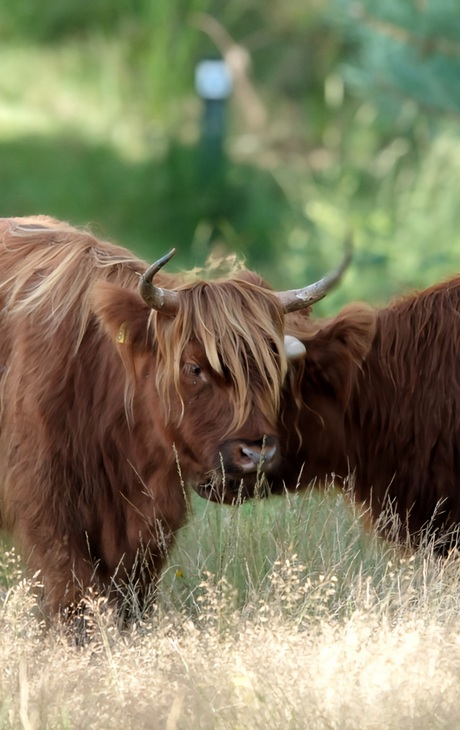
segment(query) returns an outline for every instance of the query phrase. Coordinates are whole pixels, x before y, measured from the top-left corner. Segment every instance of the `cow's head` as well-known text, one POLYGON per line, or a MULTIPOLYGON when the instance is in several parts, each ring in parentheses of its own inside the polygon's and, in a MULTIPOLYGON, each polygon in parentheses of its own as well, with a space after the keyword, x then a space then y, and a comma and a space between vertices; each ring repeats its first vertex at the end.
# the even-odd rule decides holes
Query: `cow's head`
POLYGON ((376 311, 364 304, 352 304, 345 307, 336 317, 326 320, 311 320, 294 315, 286 320, 286 330, 300 338, 306 349, 305 359, 291 367, 282 394, 280 437, 282 457, 271 482, 271 493, 277 493, 307 485, 316 480, 330 480, 334 474, 343 477, 348 476, 350 467, 349 463, 350 435, 347 425, 352 417, 350 413, 352 393, 359 398, 356 385, 375 335, 376 311))
MULTIPOLYGON (((373 319, 369 309, 363 318, 366 322, 351 324, 352 314, 350 309, 350 331, 348 336, 346 331, 348 318, 347 310, 337 317, 335 324, 324 322, 324 330, 320 336, 320 327, 312 322, 309 317, 311 305, 323 298, 338 281, 350 262, 352 246, 348 245, 343 262, 336 270, 306 288, 277 293, 276 296, 285 314, 284 342, 288 356, 288 376, 285 380, 281 394, 282 413, 278 421, 277 431, 280 442, 280 456, 270 463, 268 469, 255 469, 249 474, 227 472, 226 479, 197 486, 196 490, 202 495, 214 501, 231 503, 243 500, 265 492, 271 483, 280 485, 283 471, 295 453, 295 465, 302 454, 300 433, 303 427, 309 432, 310 426, 316 427, 317 416, 310 422, 302 406, 304 392, 307 399, 321 398, 321 388, 316 390, 315 385, 318 381, 314 374, 322 365, 322 357, 327 365, 324 371, 324 383, 332 377, 336 354, 344 368, 342 373, 337 372, 337 399, 329 410, 335 414, 343 407, 347 396, 342 391, 353 377, 353 366, 363 357, 357 353, 365 350, 371 337, 367 332, 367 318, 373 319), (310 350, 312 338, 318 343, 310 350), (351 332, 356 332, 357 343, 351 332)), ((324 408, 327 412, 330 386, 326 386, 324 408)), ((271 444, 266 442, 265 449, 270 448, 271 444)))
POLYGON ((308 288, 291 292, 273 292, 254 274, 243 272, 213 281, 179 281, 157 272, 173 254, 167 254, 141 276, 138 291, 128 290, 109 282, 99 283, 93 294, 94 309, 122 359, 128 374, 126 399, 127 411, 133 410, 132 420, 135 428, 140 412, 144 421, 149 418, 155 432, 153 437, 162 441, 165 449, 171 452, 173 443, 184 479, 197 486, 201 494, 225 501, 231 501, 231 495, 225 496, 221 488, 227 479, 234 484, 244 476, 250 486, 257 474, 274 469, 279 459, 278 419, 282 388, 286 376, 288 359, 305 356, 304 346, 292 335, 284 342, 284 320, 286 311, 308 306, 311 300, 308 288))
POLYGON ((346 307, 334 318, 326 320, 311 320, 307 311, 286 316, 285 331, 305 346, 305 357, 289 363, 288 372, 282 391, 278 432, 280 444, 280 458, 267 475, 259 475, 258 480, 226 480, 224 497, 221 489, 216 491, 214 499, 228 502, 251 498, 256 495, 275 494, 305 486, 316 480, 330 479, 332 474, 347 476, 349 469, 347 457, 349 447, 346 431, 346 413, 350 406, 350 399, 364 360, 372 344, 375 331, 376 313, 364 304, 354 304, 346 307))

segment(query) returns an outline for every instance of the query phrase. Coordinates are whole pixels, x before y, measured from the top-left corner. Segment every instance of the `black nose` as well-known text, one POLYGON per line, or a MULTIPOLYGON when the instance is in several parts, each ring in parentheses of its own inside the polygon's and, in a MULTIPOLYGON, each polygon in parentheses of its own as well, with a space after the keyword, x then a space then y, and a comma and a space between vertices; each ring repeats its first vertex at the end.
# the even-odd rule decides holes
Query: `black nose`
POLYGON ((275 457, 277 452, 277 448, 276 445, 269 447, 250 445, 252 446, 243 446, 241 449, 243 470, 253 471, 266 465, 268 467, 275 457))
POLYGON ((276 463, 279 452, 277 437, 270 436, 256 441, 250 441, 245 439, 229 441, 221 445, 220 452, 223 467, 226 472, 230 474, 238 474, 242 475, 262 471, 267 471, 276 463))

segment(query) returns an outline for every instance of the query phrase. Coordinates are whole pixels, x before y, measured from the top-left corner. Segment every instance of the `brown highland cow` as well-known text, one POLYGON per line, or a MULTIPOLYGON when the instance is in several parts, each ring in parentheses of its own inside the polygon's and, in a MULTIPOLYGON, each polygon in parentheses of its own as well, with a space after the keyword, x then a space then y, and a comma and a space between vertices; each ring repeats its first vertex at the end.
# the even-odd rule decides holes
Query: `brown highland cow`
MULTIPOLYGON (((111 596, 129 577, 140 600, 156 579, 175 534, 187 515, 184 485, 210 482, 218 485, 222 467, 231 479, 275 468, 279 458, 277 427, 280 396, 288 362, 283 343, 284 313, 309 302, 309 289, 275 294, 256 275, 244 271, 210 282, 159 272, 170 254, 149 268, 124 249, 54 219, 40 217, 3 219, 0 223, 1 374, 0 379, 1 429, 0 433, 1 523, 18 541, 31 570, 40 571, 47 609, 54 612, 77 603, 91 585, 111 596)), ((287 345, 295 351, 301 344, 291 337, 287 345)))
MULTIPOLYGON (((307 310, 286 316, 285 331, 299 339, 306 347, 306 357, 292 366, 283 392, 280 425, 281 458, 268 477, 272 494, 332 481, 350 490, 387 535, 417 545, 421 538, 433 540, 437 551, 444 552, 460 542, 460 278, 455 278, 422 291, 406 296, 377 311, 358 303, 347 306, 335 317, 323 320, 312 318, 307 310)), ((246 497, 253 493, 251 483, 245 489, 230 480, 226 485, 226 500, 240 492, 246 497)), ((218 500, 222 497, 217 488, 211 498, 218 500)))

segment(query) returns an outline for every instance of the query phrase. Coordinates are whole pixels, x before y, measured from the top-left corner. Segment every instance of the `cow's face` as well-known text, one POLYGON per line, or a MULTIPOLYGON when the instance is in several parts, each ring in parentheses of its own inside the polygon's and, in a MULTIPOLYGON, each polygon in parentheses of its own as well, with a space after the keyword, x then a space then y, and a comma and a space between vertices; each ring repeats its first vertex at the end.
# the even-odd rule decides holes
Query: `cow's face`
POLYGON ((278 430, 280 457, 266 475, 266 480, 242 479, 227 479, 225 486, 225 495, 223 499, 222 491, 215 493, 214 499, 228 502, 270 493, 275 494, 297 489, 318 481, 330 480, 333 474, 344 477, 348 475, 349 467, 348 461, 349 447, 346 424, 351 395, 364 360, 371 346, 375 330, 375 312, 364 305, 349 305, 336 318, 325 321, 310 320, 301 315, 287 316, 285 329, 301 340, 307 349, 305 359, 291 364, 283 389, 278 430))
MULTIPOLYGON (((243 476, 252 479, 256 474, 271 471, 279 461, 279 446, 277 430, 277 406, 269 397, 261 404, 256 387, 255 392, 247 391, 247 411, 241 419, 236 420, 239 408, 232 378, 225 368, 221 375, 211 367, 203 345, 197 342, 186 344, 181 360, 180 382, 177 394, 172 393, 170 400, 170 427, 173 432, 178 453, 188 459, 188 476, 195 472, 194 485, 202 484, 205 476, 205 485, 200 492, 204 495, 221 489, 223 480, 240 480, 243 476)), ((282 381, 281 366, 276 374, 278 382, 282 381)), ((249 368, 248 379, 252 374, 253 362, 249 368)), ((282 346, 281 333, 278 345, 282 346)))
POLYGON ((230 280, 213 286, 201 283, 199 288, 185 288, 181 291, 179 311, 173 316, 151 311, 136 292, 124 291, 113 284, 99 284, 93 295, 94 309, 122 359, 126 370, 134 422, 150 420, 148 428, 152 436, 152 454, 161 447, 172 455, 176 450, 178 466, 185 481, 194 485, 204 485, 200 493, 217 497, 226 479, 233 481, 246 477, 250 482, 258 474, 274 469, 279 459, 279 445, 277 427, 281 391, 287 369, 287 360, 284 347, 284 314, 275 293, 242 278, 236 282, 230 280))

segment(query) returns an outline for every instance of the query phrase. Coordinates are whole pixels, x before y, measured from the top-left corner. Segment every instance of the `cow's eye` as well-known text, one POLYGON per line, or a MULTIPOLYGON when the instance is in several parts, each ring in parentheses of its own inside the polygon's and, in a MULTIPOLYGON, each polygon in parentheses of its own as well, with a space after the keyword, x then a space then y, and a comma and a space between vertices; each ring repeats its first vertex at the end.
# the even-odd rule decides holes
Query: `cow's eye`
POLYGON ((196 377, 200 375, 201 373, 201 368, 198 364, 194 363, 189 363, 185 364, 184 369, 185 373, 196 377))

